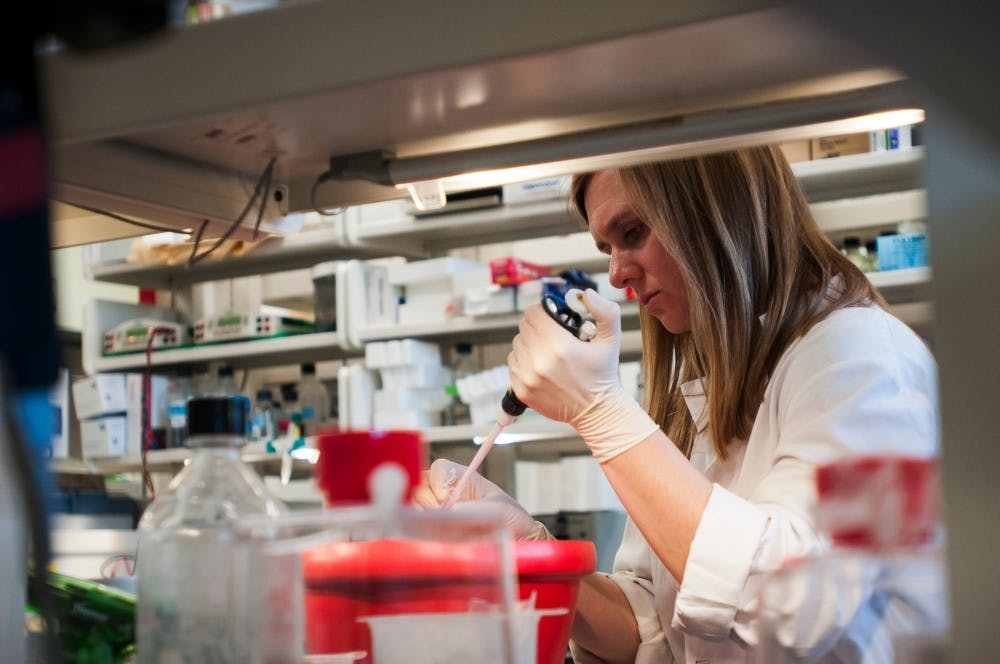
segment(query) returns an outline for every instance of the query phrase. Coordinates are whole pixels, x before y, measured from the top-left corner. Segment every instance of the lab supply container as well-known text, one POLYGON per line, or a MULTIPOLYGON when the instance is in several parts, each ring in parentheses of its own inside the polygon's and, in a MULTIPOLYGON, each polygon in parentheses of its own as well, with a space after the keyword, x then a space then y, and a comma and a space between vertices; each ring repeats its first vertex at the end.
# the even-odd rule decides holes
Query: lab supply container
MULTIPOLYGON (((399 517, 419 538, 376 538, 368 541, 332 542, 303 553, 306 640, 310 654, 364 651, 374 653, 373 662, 416 662, 423 655, 436 662, 467 661, 505 661, 491 657, 499 633, 489 626, 509 580, 497 581, 498 571, 510 575, 514 632, 511 636, 512 662, 552 664, 564 662, 581 578, 596 569, 596 549, 590 541, 511 542, 507 531, 490 533, 490 526, 493 506, 469 503, 456 510, 400 510, 399 517), (425 654, 404 640, 388 638, 395 631, 425 639, 429 649, 425 654), (456 639, 455 634, 476 634, 475 639, 456 639), (508 552, 497 551, 496 536, 508 552)), ((367 479, 386 464, 395 464, 406 473, 402 499, 408 500, 426 460, 425 446, 419 432, 360 432, 327 433, 316 439, 320 454, 316 469, 317 481, 333 513, 346 517, 343 505, 362 505, 376 498, 367 479)))
POLYGON ((336 275, 338 264, 337 260, 316 264, 312 269, 311 275, 313 284, 314 296, 314 310, 316 331, 334 331, 336 327, 336 275))
POLYGON ((763 581, 759 598, 759 644, 756 660, 762 664, 787 661, 930 662, 945 661, 949 624, 943 532, 940 523, 938 468, 935 459, 899 457, 867 457, 850 459, 819 467, 816 473, 817 500, 816 525, 829 544, 813 555, 789 560, 763 581), (863 634, 861 643, 842 638, 849 621, 854 635, 863 634))
POLYGON ((242 520, 236 546, 243 571, 239 607, 232 617, 233 631, 246 640, 256 661, 353 661, 379 664, 483 661, 516 663, 513 618, 516 602, 512 542, 500 508, 489 504, 461 510, 426 510, 407 505, 426 458, 426 446, 418 432, 351 432, 318 436, 317 483, 323 488, 328 509, 294 512, 275 519, 260 517, 242 520), (297 570, 291 593, 286 580, 255 572, 265 569, 297 570))
POLYGON ((192 371, 190 367, 184 366, 179 369, 176 376, 170 380, 167 390, 167 448, 185 447, 188 435, 187 424, 187 402, 195 393, 192 377, 192 371))
MULTIPOLYGON (((252 661, 249 647, 256 645, 234 629, 232 621, 244 608, 243 590, 251 574, 263 574, 275 583, 266 605, 296 604, 287 594, 294 591, 298 571, 285 565, 249 567, 238 555, 236 521, 251 514, 273 519, 285 512, 285 506, 268 492, 258 475, 240 460, 249 408, 249 400, 240 396, 193 398, 188 403, 188 445, 192 450, 192 459, 144 512, 139 527, 137 564, 138 572, 138 662, 232 662, 252 661)), ((280 615, 272 624, 280 627, 280 615)), ((254 610, 265 611, 263 603, 254 610)))
POLYGON ((330 396, 322 382, 317 378, 315 363, 303 363, 301 367, 301 376, 298 386, 298 402, 303 424, 303 435, 308 436, 314 435, 330 422, 331 405, 330 396))
POLYGON ((881 235, 876 239, 879 270, 884 271, 922 267, 927 267, 929 259, 929 241, 926 233, 897 233, 893 234, 881 235))

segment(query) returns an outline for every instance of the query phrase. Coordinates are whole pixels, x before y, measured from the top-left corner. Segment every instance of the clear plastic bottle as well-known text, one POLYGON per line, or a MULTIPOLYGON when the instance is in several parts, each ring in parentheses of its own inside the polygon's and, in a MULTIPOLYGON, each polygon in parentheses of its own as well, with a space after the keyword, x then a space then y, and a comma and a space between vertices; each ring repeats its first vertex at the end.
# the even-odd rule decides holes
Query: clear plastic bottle
POLYGON ((206 392, 205 396, 218 396, 227 397, 241 395, 241 390, 235 380, 233 368, 228 366, 222 366, 217 369, 216 379, 206 392))
POLYGON ((311 363, 301 364, 301 379, 298 386, 298 402, 303 424, 303 436, 315 435, 318 429, 326 425, 329 421, 331 408, 329 395, 324 385, 317 378, 315 365, 311 363))
POLYGON ((193 450, 191 460, 146 510, 139 524, 137 653, 139 662, 243 662, 242 644, 230 625, 243 579, 236 578, 238 566, 234 564, 233 528, 237 519, 252 515, 279 516, 287 508, 269 493, 258 475, 239 459, 250 408, 249 400, 242 396, 194 398, 188 402, 188 446, 193 450))
POLYGON ((864 270, 867 266, 867 252, 865 246, 861 244, 860 238, 851 236, 844 239, 843 252, 847 258, 853 262, 858 268, 864 270))
POLYGON ((190 367, 181 367, 168 386, 167 403, 168 422, 167 443, 168 448, 184 447, 188 436, 187 421, 187 401, 195 395, 192 377, 192 371, 190 367))
POLYGON ((818 468, 816 479, 819 500, 816 512, 817 529, 828 538, 830 547, 811 556, 788 561, 762 581, 759 599, 759 642, 755 661, 770 664, 790 661, 890 663, 944 662, 950 628, 943 530, 940 523, 939 492, 936 460, 901 457, 863 457, 843 461, 818 468), (851 627, 846 640, 841 630, 849 619, 851 627))
POLYGON ((250 430, 249 439, 251 443, 266 443, 272 441, 277 435, 278 413, 275 408, 272 392, 268 390, 257 390, 250 430))

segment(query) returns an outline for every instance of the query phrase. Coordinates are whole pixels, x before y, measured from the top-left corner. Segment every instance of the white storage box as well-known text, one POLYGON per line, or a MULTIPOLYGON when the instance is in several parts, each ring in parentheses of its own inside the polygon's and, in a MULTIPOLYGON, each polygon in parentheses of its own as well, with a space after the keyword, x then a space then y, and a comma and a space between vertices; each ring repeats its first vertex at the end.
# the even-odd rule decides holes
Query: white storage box
POLYGON ((90 418, 117 413, 124 413, 127 409, 127 395, 125 373, 102 373, 73 381, 72 392, 78 419, 83 420, 90 418))
POLYGON ((551 178, 526 182, 503 185, 503 204, 513 204, 540 200, 565 198, 568 194, 572 176, 560 176, 551 178))
POLYGON ((525 282, 517 285, 516 304, 517 311, 524 311, 532 304, 540 303, 543 286, 541 279, 525 282))
POLYGON ((367 344, 365 348, 365 366, 371 369, 380 369, 391 367, 440 366, 441 362, 440 348, 435 344, 412 339, 402 339, 367 344))
POLYGON ((445 392, 443 387, 425 388, 405 388, 396 387, 389 389, 382 389, 375 392, 374 399, 374 408, 376 412, 413 410, 418 411, 439 411, 447 408, 451 401, 451 397, 445 392))
POLYGON ((624 510, 621 503, 596 460, 590 455, 564 456, 560 461, 560 472, 559 476, 560 492, 559 506, 562 511, 624 510))
POLYGON ((444 257, 433 259, 390 265, 388 269, 388 281, 393 285, 419 289, 421 285, 444 283, 459 285, 459 289, 449 288, 449 292, 458 293, 468 285, 483 285, 493 282, 489 266, 481 262, 455 257, 444 257), (469 281, 476 280, 474 284, 469 281))
POLYGON ((409 388, 441 388, 452 383, 451 370, 446 367, 440 366, 427 365, 421 366, 388 367, 379 370, 382 387, 386 389, 409 388))
POLYGON ((467 289, 464 298, 464 314, 470 316, 484 316, 511 313, 516 310, 517 290, 515 286, 503 286, 492 284, 488 286, 467 289))
POLYGON ((436 291, 432 294, 425 294, 414 296, 407 295, 406 301, 398 305, 398 323, 402 326, 408 326, 431 325, 446 322, 456 316, 461 314, 461 298, 449 292, 443 293, 436 291))
POLYGON ((82 455, 84 459, 119 457, 125 455, 127 441, 126 432, 127 426, 125 417, 121 415, 85 420, 80 423, 82 455))
POLYGON ((515 465, 515 488, 517 501, 532 515, 557 513, 560 508, 560 461, 546 461, 516 460, 515 465))

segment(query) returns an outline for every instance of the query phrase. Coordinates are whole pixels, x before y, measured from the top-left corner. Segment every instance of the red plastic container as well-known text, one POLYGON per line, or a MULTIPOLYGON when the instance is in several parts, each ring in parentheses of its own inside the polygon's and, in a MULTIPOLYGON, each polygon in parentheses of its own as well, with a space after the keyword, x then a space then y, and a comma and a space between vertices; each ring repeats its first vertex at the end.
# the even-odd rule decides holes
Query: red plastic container
MULTIPOLYGON (((367 542, 335 543, 316 548, 304 556, 307 652, 316 654, 361 651, 371 652, 371 637, 366 624, 356 619, 363 616, 442 612, 463 612, 469 610, 470 596, 492 604, 500 601, 500 589, 495 582, 497 565, 492 548, 479 543, 460 544, 423 541, 378 540, 367 542)), ((560 664, 564 661, 577 600, 580 579, 596 569, 596 550, 590 541, 515 542, 519 595, 521 601, 534 597, 534 609, 568 609, 564 615, 545 615, 538 624, 537 664, 560 664)))
POLYGON ((525 261, 512 257, 493 258, 490 262, 493 283, 500 285, 514 285, 538 279, 543 276, 551 274, 552 270, 548 267, 525 261))
POLYGON ((403 500, 410 501, 415 486, 419 483, 421 469, 427 466, 426 445, 420 432, 399 430, 395 431, 342 431, 322 433, 316 437, 316 445, 320 453, 315 470, 315 479, 328 504, 369 502, 370 498, 367 483, 370 473, 380 464, 388 462, 399 464, 406 471, 408 488, 403 500))

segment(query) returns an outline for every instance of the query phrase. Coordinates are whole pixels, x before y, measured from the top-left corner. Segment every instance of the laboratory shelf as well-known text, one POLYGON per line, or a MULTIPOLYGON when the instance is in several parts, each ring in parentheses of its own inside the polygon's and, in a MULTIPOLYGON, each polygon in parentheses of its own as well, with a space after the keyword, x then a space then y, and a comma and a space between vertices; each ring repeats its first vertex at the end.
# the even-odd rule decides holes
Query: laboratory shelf
POLYGON ((586 230, 584 224, 571 210, 569 202, 564 196, 556 199, 500 205, 477 210, 420 217, 402 214, 397 218, 373 223, 366 220, 351 233, 358 239, 373 244, 381 244, 387 241, 413 242, 430 254, 439 254, 449 249, 516 240, 567 234, 586 230))
MULTIPOLYGON (((244 368, 343 359, 362 355, 364 351, 349 351, 340 347, 337 332, 320 332, 265 339, 241 341, 153 351, 152 356, 152 366, 160 367, 223 361, 235 367, 244 368)), ((146 353, 135 353, 126 355, 95 358, 94 365, 96 371, 142 370, 146 368, 146 353)))
POLYGON ((185 265, 153 265, 119 262, 97 263, 90 266, 91 277, 95 280, 156 289, 167 289, 184 284, 262 274, 310 267, 318 263, 333 260, 368 259, 400 254, 395 244, 378 247, 368 244, 349 244, 338 229, 330 229, 305 231, 295 235, 269 238, 249 252, 241 256, 216 259, 207 258, 189 267, 185 265))
MULTIPOLYGON (((364 343, 404 338, 418 338, 446 342, 460 342, 464 341, 480 343, 509 342, 516 333, 523 311, 504 315, 476 317, 456 317, 446 322, 417 325, 399 325, 374 327, 361 330, 359 336, 364 343)), ((622 328, 633 328, 637 326, 638 316, 638 304, 634 302, 627 302, 622 304, 622 328)))
MULTIPOLYGON (((74 458, 54 459, 49 462, 50 469, 57 475, 93 475, 104 476, 122 473, 137 473, 142 471, 141 459, 129 457, 83 460, 74 458)), ((147 455, 147 467, 150 472, 174 472, 187 463, 191 455, 191 449, 176 448, 165 450, 152 450, 147 455)), ((278 453, 252 452, 244 452, 241 459, 246 463, 252 465, 261 474, 279 473, 282 460, 278 453)), ((305 460, 293 459, 293 475, 297 477, 311 474, 312 464, 305 460)))
POLYGON ((917 146, 906 149, 866 153, 792 163, 792 169, 808 200, 812 203, 847 198, 852 198, 887 192, 924 188, 923 170, 925 158, 924 147, 917 146))
POLYGON ((879 291, 890 305, 925 302, 930 300, 931 272, 930 267, 918 267, 905 269, 867 273, 869 280, 879 291))

